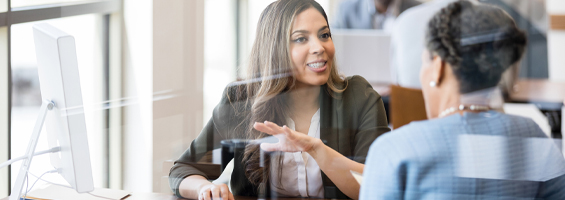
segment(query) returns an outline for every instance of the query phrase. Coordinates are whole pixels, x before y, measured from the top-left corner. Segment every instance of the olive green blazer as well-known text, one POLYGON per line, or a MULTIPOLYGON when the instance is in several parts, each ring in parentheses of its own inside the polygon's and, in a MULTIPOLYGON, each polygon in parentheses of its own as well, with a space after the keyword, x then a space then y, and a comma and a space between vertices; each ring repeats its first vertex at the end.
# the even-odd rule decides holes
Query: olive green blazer
MULTIPOLYGON (((360 76, 346 77, 347 88, 341 93, 330 92, 325 84, 321 87, 320 104, 320 139, 328 146, 345 156, 359 163, 364 163, 370 146, 376 138, 386 132, 390 131, 381 97, 364 78, 360 76)), ((198 166, 192 165, 202 158, 205 153, 221 147, 220 141, 226 139, 241 138, 241 128, 237 125, 248 123, 245 109, 249 110, 249 106, 242 106, 245 102, 246 94, 236 94, 235 86, 227 86, 221 101, 216 107, 210 120, 190 146, 181 156, 170 170, 169 179, 170 186, 176 195, 180 197, 178 188, 183 179, 191 175, 200 175, 207 178, 206 169, 198 169, 198 166)), ((258 196, 260 192, 247 179, 242 166, 236 162, 234 168, 230 185, 234 195, 251 196, 258 196)), ((326 175, 322 171, 322 177, 325 198, 347 198, 326 175)), ((271 192, 265 191, 268 197, 271 192)))

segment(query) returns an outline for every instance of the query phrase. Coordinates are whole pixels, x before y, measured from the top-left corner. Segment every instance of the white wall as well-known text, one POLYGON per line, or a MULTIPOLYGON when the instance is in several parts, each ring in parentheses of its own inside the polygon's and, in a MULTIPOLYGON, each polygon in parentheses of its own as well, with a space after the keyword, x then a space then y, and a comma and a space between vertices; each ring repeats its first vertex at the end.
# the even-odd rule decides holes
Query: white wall
POLYGON ((124 151, 123 179, 124 189, 135 192, 140 191, 146 192, 152 190, 152 153, 153 145, 152 130, 153 126, 152 121, 152 100, 153 80, 152 73, 153 67, 152 63, 153 59, 152 41, 153 35, 152 29, 153 25, 153 9, 152 0, 124 0, 123 4, 124 13, 123 51, 124 65, 124 96, 130 99, 129 104, 124 107, 124 141, 123 145, 124 151))
POLYGON ((237 62, 236 57, 236 19, 234 18, 236 9, 234 0, 205 0, 205 20, 204 30, 205 34, 204 41, 204 54, 205 60, 204 65, 204 117, 203 123, 206 124, 211 117, 214 107, 218 104, 222 97, 222 93, 227 84, 236 80, 236 66, 237 62))
POLYGON ((204 0, 124 0, 124 24, 125 28, 123 37, 124 59, 124 93, 126 98, 130 98, 130 104, 124 108, 124 163, 123 167, 124 189, 133 192, 159 192, 161 187, 162 164, 165 160, 176 159, 188 146, 202 128, 204 45, 204 0))
POLYGON ((153 160, 153 191, 160 191, 160 177, 163 171, 162 166, 165 160, 177 159, 188 147, 190 143, 201 131, 203 122, 203 93, 204 63, 204 0, 156 0, 153 2, 154 8, 154 25, 153 30, 154 36, 153 87, 154 91, 153 112, 153 139, 154 143, 153 160))
MULTIPOLYGON (((548 42, 549 76, 550 81, 558 81, 565 82, 565 55, 565 36, 565 30, 552 30, 550 29, 547 34, 548 42)), ((548 15, 565 15, 565 0, 546 0, 546 7, 548 15)))

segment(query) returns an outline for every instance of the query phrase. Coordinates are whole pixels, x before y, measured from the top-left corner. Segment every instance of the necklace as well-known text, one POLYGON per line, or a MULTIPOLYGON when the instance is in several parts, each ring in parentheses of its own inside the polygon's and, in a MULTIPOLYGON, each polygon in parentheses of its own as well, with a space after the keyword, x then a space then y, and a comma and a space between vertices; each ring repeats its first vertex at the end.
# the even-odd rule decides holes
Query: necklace
POLYGON ((440 118, 450 114, 456 111, 468 110, 475 111, 487 111, 492 109, 488 106, 480 105, 464 105, 462 104, 457 107, 451 107, 445 110, 439 114, 438 118, 440 118))

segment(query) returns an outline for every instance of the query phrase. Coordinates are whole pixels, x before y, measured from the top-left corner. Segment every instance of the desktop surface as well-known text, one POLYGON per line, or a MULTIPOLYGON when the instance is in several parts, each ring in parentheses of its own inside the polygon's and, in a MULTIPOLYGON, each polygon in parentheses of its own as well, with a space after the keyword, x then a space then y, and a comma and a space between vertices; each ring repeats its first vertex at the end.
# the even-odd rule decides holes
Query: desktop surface
MULTIPOLYGON (((171 194, 155 193, 134 193, 128 197, 123 200, 181 200, 184 198, 178 198, 175 196, 171 194)), ((235 196, 235 200, 255 200, 259 199, 257 197, 239 196, 235 196)), ((301 200, 312 199, 310 198, 273 198, 273 200, 275 199, 280 200, 301 200)), ((8 196, 4 198, 0 200, 8 200, 8 196)), ((330 200, 328 199, 315 199, 318 200, 330 200)), ((271 200, 271 198, 265 198, 265 200, 271 200)))
POLYGON ((563 100, 565 100, 565 82, 558 82, 550 81, 546 79, 519 79, 516 83, 514 92, 510 94, 510 98, 511 102, 520 103, 532 103, 542 110, 553 110, 560 111, 563 104, 563 100))

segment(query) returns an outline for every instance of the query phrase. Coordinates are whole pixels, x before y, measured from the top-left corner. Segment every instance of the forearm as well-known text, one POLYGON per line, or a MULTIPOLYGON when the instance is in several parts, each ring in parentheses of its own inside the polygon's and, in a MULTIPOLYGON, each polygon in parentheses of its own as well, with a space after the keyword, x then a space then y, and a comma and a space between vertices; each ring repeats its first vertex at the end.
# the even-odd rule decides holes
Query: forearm
POLYGON ((308 152, 315 160, 320 168, 341 191, 349 197, 354 199, 358 199, 359 192, 360 186, 350 172, 350 170, 362 173, 363 172, 364 164, 359 163, 349 159, 338 152, 329 147, 325 145, 318 139, 314 147, 308 152))
POLYGON ((181 184, 179 186, 179 193, 180 193, 182 197, 190 199, 198 199, 200 187, 201 188, 204 186, 212 183, 208 181, 205 177, 198 175, 191 175, 182 180, 181 184))

